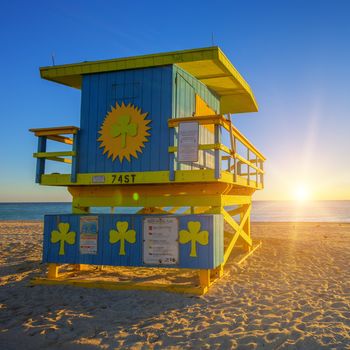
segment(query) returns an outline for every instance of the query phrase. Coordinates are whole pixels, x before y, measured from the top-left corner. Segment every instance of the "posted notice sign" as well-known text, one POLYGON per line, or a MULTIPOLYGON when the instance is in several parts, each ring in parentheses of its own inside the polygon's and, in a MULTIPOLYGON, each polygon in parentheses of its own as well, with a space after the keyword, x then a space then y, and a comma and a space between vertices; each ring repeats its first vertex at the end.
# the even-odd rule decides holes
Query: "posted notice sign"
POLYGON ((198 162, 198 150, 199 128, 199 124, 196 122, 184 122, 179 124, 178 148, 178 161, 183 162, 198 162))
POLYGON ((94 255, 97 254, 97 249, 98 227, 98 216, 81 216, 80 219, 80 254, 90 254, 94 255))
POLYGON ((148 217, 144 219, 143 226, 143 259, 145 264, 158 265, 174 265, 178 264, 179 255, 178 234, 178 219, 174 217, 148 217))

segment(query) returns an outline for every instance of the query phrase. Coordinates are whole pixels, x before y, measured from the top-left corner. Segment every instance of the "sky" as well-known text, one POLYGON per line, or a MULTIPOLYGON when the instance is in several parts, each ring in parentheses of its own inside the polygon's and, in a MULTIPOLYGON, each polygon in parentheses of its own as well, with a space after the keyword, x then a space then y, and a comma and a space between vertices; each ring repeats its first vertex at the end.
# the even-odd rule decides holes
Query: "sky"
POLYGON ((310 199, 350 199, 350 63, 350 1, 340 0, 218 1, 106 1, 34 1, 2 0, 0 16, 0 97, 0 165, 0 202, 41 201, 70 201, 66 188, 40 186, 34 183, 36 161, 31 156, 36 150, 36 139, 27 129, 64 125, 79 125, 80 113, 80 91, 41 79, 38 67, 52 65, 52 54, 56 65, 203 47, 218 45, 251 86, 259 106, 259 113, 238 114, 233 117, 234 123, 266 157, 265 189, 253 195, 256 200, 283 200, 294 199, 299 190, 308 193, 310 199))

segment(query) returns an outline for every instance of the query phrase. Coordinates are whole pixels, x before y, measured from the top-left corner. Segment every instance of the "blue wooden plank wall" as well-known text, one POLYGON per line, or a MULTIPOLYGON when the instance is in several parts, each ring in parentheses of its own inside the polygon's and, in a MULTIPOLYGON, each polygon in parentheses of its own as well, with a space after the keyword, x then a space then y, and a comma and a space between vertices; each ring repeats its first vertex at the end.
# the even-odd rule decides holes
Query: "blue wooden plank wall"
MULTIPOLYGON (((57 263, 86 264, 120 266, 150 266, 143 263, 143 219, 148 215, 101 214, 81 215, 70 214, 66 215, 46 215, 44 223, 44 237, 43 262, 57 263), (98 216, 97 250, 97 254, 80 254, 80 217, 98 216), (135 230, 136 234, 136 239, 135 243, 129 243, 125 240, 125 255, 120 255, 120 241, 113 244, 109 241, 110 230, 117 230, 116 226, 118 222, 128 222, 127 230, 135 230), (52 242, 52 238, 57 232, 53 234, 52 231, 63 231, 59 226, 60 223, 69 224, 69 229, 65 230, 74 233, 74 242, 64 243, 64 254, 59 254, 60 245, 60 241, 52 242)), ((208 244, 201 244, 196 242, 197 257, 190 257, 191 246, 191 242, 185 243, 179 243, 179 261, 177 265, 162 265, 162 267, 205 269, 213 269, 223 262, 223 255, 224 251, 223 240, 223 219, 222 215, 201 215, 185 215, 177 216, 179 224, 177 230, 189 230, 188 223, 192 221, 200 222, 200 231, 208 231, 208 244)))
POLYGON ((150 171, 167 170, 169 166, 168 157, 169 133, 167 122, 172 114, 172 101, 173 71, 171 66, 129 70, 87 75, 83 75, 81 113, 81 129, 79 141, 79 173, 134 171, 150 171), (142 154, 138 154, 138 159, 132 157, 130 162, 124 158, 122 162, 118 158, 113 161, 105 155, 97 140, 99 136, 98 132, 107 113, 111 110, 111 106, 115 106, 115 102, 127 104, 131 103, 141 108, 143 113, 148 112, 147 120, 151 120, 149 142, 145 143, 142 154))

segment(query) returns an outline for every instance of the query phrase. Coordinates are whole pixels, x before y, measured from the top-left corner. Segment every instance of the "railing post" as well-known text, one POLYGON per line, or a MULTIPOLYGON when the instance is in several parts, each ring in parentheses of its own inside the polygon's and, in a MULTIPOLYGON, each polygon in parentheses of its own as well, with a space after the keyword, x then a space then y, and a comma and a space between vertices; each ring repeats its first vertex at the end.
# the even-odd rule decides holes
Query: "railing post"
MULTIPOLYGON (((215 149, 214 158, 215 156, 215 178, 218 179, 221 177, 221 164, 220 153, 220 149, 215 149)), ((221 126, 217 124, 215 124, 214 129, 214 143, 216 144, 220 144, 221 142, 221 126)))
POLYGON ((77 165, 78 159, 78 155, 77 151, 78 147, 78 135, 79 131, 78 131, 74 134, 73 135, 73 142, 72 151, 75 152, 75 156, 72 156, 72 160, 71 175, 71 182, 74 183, 77 181, 77 169, 78 163, 77 165))
MULTIPOLYGON (((259 183, 258 170, 256 168, 256 184, 258 187, 259 183)), ((256 162, 255 164, 257 168, 261 168, 258 166, 259 162, 259 158, 256 154, 256 162)))
POLYGON ((227 169, 230 173, 231 171, 231 155, 228 159, 228 164, 227 169))
MULTIPOLYGON (((260 173, 261 178, 260 176, 260 178, 263 189, 264 187, 264 173, 262 173, 264 172, 260 173)), ((260 167, 262 171, 264 171, 264 163, 261 159, 260 161, 260 167)))
MULTIPOLYGON (((175 154, 176 153, 173 152, 169 153, 169 180, 174 182, 175 178, 174 164, 175 158, 175 154)), ((170 147, 174 146, 175 132, 175 128, 173 127, 172 126, 169 130, 169 145, 170 147)))
MULTIPOLYGON (((247 177, 248 185, 250 185, 250 167, 248 163, 247 165, 247 177)), ((247 149, 247 159, 249 163, 250 161, 250 151, 248 147, 247 149)))
POLYGON ((236 152, 237 146, 236 137, 234 136, 233 140, 234 146, 234 150, 235 154, 234 155, 234 182, 237 182, 237 175, 238 169, 237 165, 236 152))
MULTIPOLYGON (((41 181, 41 177, 45 172, 45 158, 37 158, 36 171, 36 183, 40 183, 41 181)), ((37 151, 38 153, 42 152, 46 152, 46 148, 47 140, 46 136, 39 136, 38 139, 38 146, 37 151)))

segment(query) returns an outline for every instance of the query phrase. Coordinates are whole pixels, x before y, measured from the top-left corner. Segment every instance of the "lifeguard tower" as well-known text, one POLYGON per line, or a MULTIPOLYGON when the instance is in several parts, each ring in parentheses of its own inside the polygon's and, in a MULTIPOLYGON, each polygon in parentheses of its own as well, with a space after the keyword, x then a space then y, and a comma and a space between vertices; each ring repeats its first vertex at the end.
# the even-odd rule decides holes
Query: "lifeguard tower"
POLYGON ((35 283, 64 283, 106 288, 160 288, 202 294, 206 292, 213 280, 221 276, 225 265, 234 247, 241 245, 248 256, 255 247, 250 236, 250 218, 252 194, 264 187, 264 156, 233 124, 231 114, 257 111, 257 106, 251 89, 218 46, 206 48, 40 68, 41 78, 81 90, 81 126, 65 126, 30 130, 38 137, 36 182, 48 186, 66 186, 72 197, 72 214, 46 215, 44 225, 43 262, 48 263, 48 275, 46 279, 37 279, 35 283), (198 283, 190 288, 172 286, 136 285, 131 282, 100 283, 65 278, 59 274, 59 267, 64 264, 72 264, 80 271, 91 265, 137 267, 161 267, 194 270, 199 277, 198 283), (45 173, 46 160, 70 164, 69 171, 45 173), (47 150, 47 142, 71 145, 71 150, 52 152, 47 150), (93 213, 90 208, 111 207, 110 213, 93 213))

